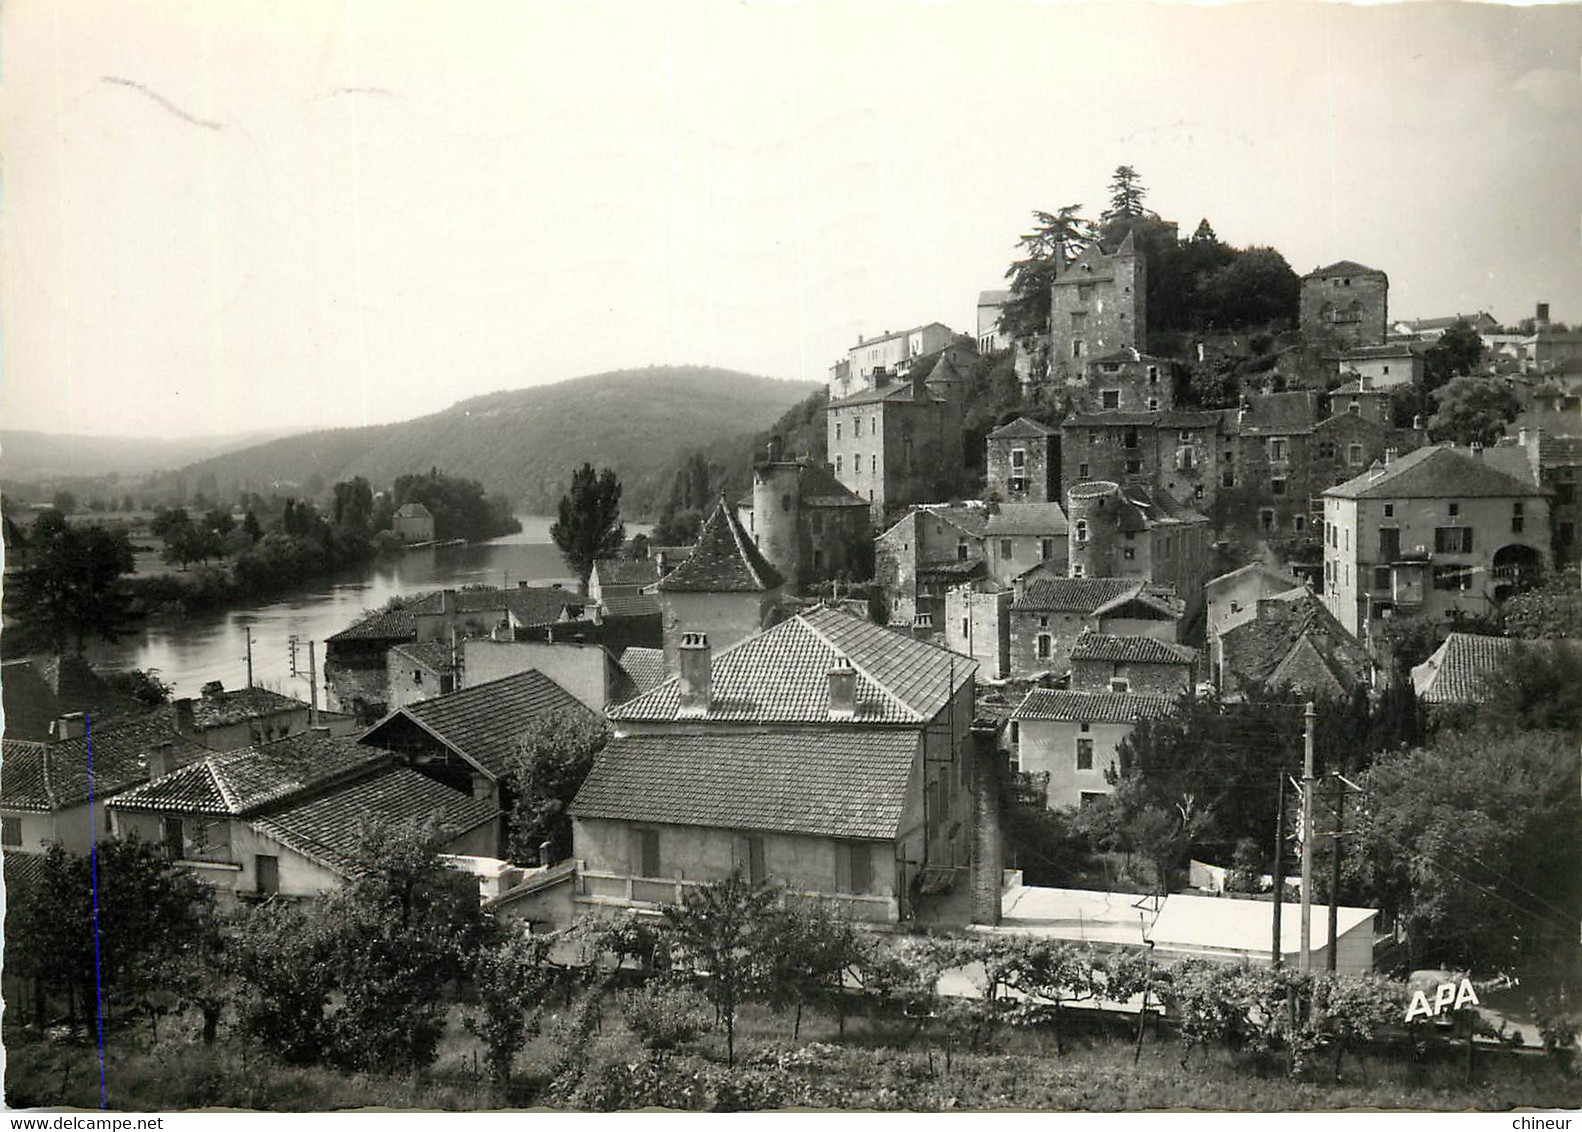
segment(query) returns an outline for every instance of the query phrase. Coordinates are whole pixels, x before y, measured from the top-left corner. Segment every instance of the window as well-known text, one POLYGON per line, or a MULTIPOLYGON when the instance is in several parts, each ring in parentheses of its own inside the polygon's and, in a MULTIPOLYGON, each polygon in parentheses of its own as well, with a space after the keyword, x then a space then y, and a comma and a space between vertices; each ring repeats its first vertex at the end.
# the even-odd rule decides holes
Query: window
POLYGON ((837 442, 842 439, 842 426, 840 422, 837 422, 834 427, 835 428, 834 437, 837 442))
POLYGON ((1398 560, 1400 556, 1400 532, 1398 527, 1380 527, 1379 534, 1380 558, 1392 562, 1398 560))
POLYGON ((1465 591, 1471 587, 1473 571, 1471 567, 1455 565, 1435 566, 1433 576, 1433 586, 1435 590, 1450 591, 1465 591))
POLYGON ((1336 453, 1336 447, 1333 441, 1323 441, 1318 444, 1318 454, 1321 459, 1329 460, 1334 458, 1336 453))
POLYGON ((837 476, 841 475, 843 471, 843 455, 837 454, 835 458, 835 464, 837 476))
POLYGON ((1009 481, 1009 490, 1013 493, 1024 493, 1027 489, 1027 481, 1025 476, 1013 475, 1009 481))
MULTIPOLYGON (((866 894, 872 891, 873 879, 872 848, 868 843, 848 842, 837 846, 837 887, 839 891, 855 894, 866 894)), ((942 794, 936 781, 933 792, 937 803, 942 794)))
POLYGON ((1044 538, 1040 540, 1040 551, 1042 559, 1047 560, 1052 559, 1055 555, 1054 545, 1055 541, 1053 538, 1044 538))
POLYGON ((1283 437, 1270 438, 1269 449, 1269 456, 1272 461, 1284 461, 1287 457, 1287 439, 1283 437))
POLYGON ((1013 747, 1019 744, 1020 736, 1019 725, 1019 721, 1011 720, 1009 727, 1009 740, 1013 747))
POLYGON ((277 855, 260 855, 254 857, 257 891, 261 894, 277 894, 279 890, 279 864, 277 855))
POLYGON ((1130 692, 1130 685, 1129 678, 1116 676, 1110 680, 1110 692, 1125 694, 1130 692))
POLYGON ((1435 532, 1435 553, 1471 553, 1473 549, 1473 530, 1469 527, 1436 527, 1435 532))
POLYGON ((1089 463, 1079 463, 1078 470, 1078 480, 1087 480, 1090 476, 1089 463))
POLYGON ((853 425, 853 438, 862 436, 861 419, 859 416, 858 418, 854 418, 853 425))
POLYGON ((1555 483, 1554 488, 1554 500, 1557 505, 1570 505, 1576 501, 1576 485, 1572 483, 1555 483))
POLYGON ((791 508, 791 496, 788 494, 783 494, 780 500, 780 505, 783 513, 788 513, 791 508))
POLYGON ((1138 430, 1134 427, 1125 429, 1123 436, 1123 443, 1125 448, 1132 449, 1139 447, 1139 437, 1138 430))
POLYGON ((1348 464, 1354 467, 1358 467, 1363 464, 1364 456, 1364 451, 1363 446, 1359 443, 1353 443, 1348 446, 1348 464))
POLYGON ((1373 589, 1377 591, 1389 591, 1391 587, 1391 569, 1387 566, 1375 566, 1373 573, 1373 589))
POLYGON ((823 567, 824 563, 824 551, 820 548, 814 548, 812 557, 815 569, 819 569, 823 567))
POLYGON ((1001 558, 1011 558, 1013 552, 1011 539, 1001 539, 999 542, 999 550, 1001 558))
POLYGON ((1082 358, 1084 351, 1084 342, 1080 339, 1072 339, 1072 358, 1082 358))
POLYGON ((21 821, 20 817, 7 816, 0 819, 0 845, 7 847, 20 847, 23 843, 21 821))
POLYGON ((1080 563, 1073 563, 1071 566, 1071 577, 1076 578, 1081 578, 1085 576, 1085 566, 1080 563))
POLYGON ((1089 738, 1078 738, 1076 746, 1076 770, 1091 770, 1093 766, 1093 740, 1089 738))
POLYGON ((1293 516, 1293 530, 1299 533, 1305 531, 1306 523, 1305 516, 1299 515, 1293 516))
POLYGON ((1272 531, 1274 528, 1274 522, 1275 516, 1272 509, 1262 509, 1260 512, 1260 526, 1263 531, 1272 531))
POLYGON ((860 452, 854 453, 853 468, 854 475, 860 475, 862 467, 862 457, 860 452))
POLYGON ((1080 311, 1073 311, 1070 316, 1071 320, 1071 329, 1074 331, 1080 331, 1085 329, 1086 319, 1086 312, 1080 311))
POLYGON ((1107 792, 1082 791, 1080 794, 1079 802, 1081 810, 1086 810, 1106 797, 1107 792))
POLYGON ((877 472, 877 453, 870 455, 870 472, 877 472))
POLYGON ((1127 474, 1141 474, 1142 470, 1142 461, 1137 458, 1132 458, 1125 461, 1125 470, 1127 474))
POLYGON ((1086 519, 1080 519, 1075 523, 1076 535, 1076 540, 1079 544, 1088 542, 1088 524, 1086 519))
POLYGON ((182 819, 178 818, 168 818, 163 819, 163 842, 167 858, 171 860, 178 860, 183 859, 185 852, 185 842, 182 819))
POLYGON ((1385 503, 1383 506, 1383 511, 1384 517, 1389 518, 1394 517, 1394 503, 1385 503))
POLYGON ((957 547, 957 560, 965 562, 969 557, 969 545, 966 539, 959 539, 957 547))
POLYGON ((1285 496, 1287 481, 1283 478, 1273 478, 1271 481, 1271 494, 1278 496, 1285 496))
POLYGON ((1011 451, 1011 465, 1013 469, 1021 470, 1025 468, 1026 464, 1026 449, 1017 448, 1011 451))
POLYGON ((1049 628, 1049 617, 1041 615, 1038 619, 1039 628, 1049 628))
POLYGON ((970 619, 964 616, 961 620, 961 634, 963 638, 970 637, 970 619))
POLYGON ((1128 546, 1123 549, 1123 556, 1125 560, 1130 561, 1135 560, 1135 548, 1128 546))
POLYGON ((1450 502, 1448 505, 1448 516, 1453 518, 1459 516, 1459 502, 1450 502))
POLYGON ((1102 408, 1108 410, 1118 409, 1119 399, 1119 390, 1103 390, 1101 393, 1101 400, 1102 408))
POLYGON ((1051 658, 1052 654, 1052 639, 1051 635, 1045 633, 1041 633, 1037 636, 1036 649, 1037 660, 1047 660, 1051 658))
POLYGON ((1077 286, 1078 300, 1082 302, 1086 302, 1091 300, 1094 288, 1094 284, 1088 283, 1079 283, 1077 286))
POLYGON ((632 856, 631 865, 633 874, 640 877, 657 878, 661 876, 661 860, 659 831, 651 829, 634 829, 632 833, 632 856))
POLYGON ((1153 412, 1158 410, 1158 398, 1149 398, 1147 401, 1147 410, 1153 412))
POLYGON ((1227 469, 1222 472, 1221 480, 1223 488, 1230 488, 1234 487, 1234 471, 1227 469))
POLYGON ((1513 504, 1511 527, 1512 533, 1522 533, 1524 528, 1524 504, 1520 501, 1515 501, 1513 504))
POLYGON ((1159 381, 1159 367, 1155 365, 1149 365, 1147 368, 1148 381, 1150 385, 1157 385, 1159 381))
POLYGON ((747 874, 750 882, 755 885, 764 883, 767 878, 763 838, 759 836, 749 836, 745 840, 747 874))

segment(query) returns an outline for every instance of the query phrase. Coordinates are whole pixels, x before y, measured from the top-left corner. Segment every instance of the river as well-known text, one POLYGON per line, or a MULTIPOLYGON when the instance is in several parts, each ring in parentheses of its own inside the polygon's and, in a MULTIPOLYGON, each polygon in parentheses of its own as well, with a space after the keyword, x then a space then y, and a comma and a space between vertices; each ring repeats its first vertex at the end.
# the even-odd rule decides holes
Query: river
MULTIPOLYGON (((247 630, 251 630, 254 683, 306 699, 308 692, 306 641, 317 641, 323 687, 323 640, 354 622, 364 612, 384 605, 390 598, 473 584, 514 585, 523 580, 534 584, 575 583, 548 534, 552 518, 522 515, 522 532, 480 544, 420 549, 318 580, 271 601, 172 620, 151 620, 113 645, 100 643, 89 648, 89 660, 108 670, 157 669, 162 679, 175 687, 175 696, 196 696, 206 681, 221 680, 227 689, 245 686, 247 678, 247 630), (291 676, 289 638, 294 634, 301 642, 300 677, 291 676)), ((650 531, 648 526, 628 523, 628 536, 650 531)))

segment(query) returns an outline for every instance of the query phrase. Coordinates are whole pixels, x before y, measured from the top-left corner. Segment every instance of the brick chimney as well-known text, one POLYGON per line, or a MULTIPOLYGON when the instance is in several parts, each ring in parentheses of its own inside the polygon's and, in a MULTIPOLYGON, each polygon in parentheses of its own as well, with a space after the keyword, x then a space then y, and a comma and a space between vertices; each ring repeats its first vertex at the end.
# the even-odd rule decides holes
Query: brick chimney
POLYGON ((155 743, 147 752, 147 760, 148 776, 150 781, 160 778, 174 770, 172 755, 172 741, 164 740, 155 743))
POLYGON ((1398 449, 1393 447, 1387 447, 1384 453, 1384 463, 1387 468, 1394 460, 1398 454, 1398 449))
POLYGON ((683 633, 679 652, 680 715, 699 716, 707 713, 711 700, 711 684, 712 680, 711 651, 706 633, 697 632, 683 633))
POLYGON ((176 728, 179 733, 186 736, 190 736, 196 733, 193 701, 189 696, 174 701, 176 720, 176 728))
POLYGON ((847 659, 841 656, 828 671, 828 687, 829 715, 832 720, 850 720, 855 717, 856 705, 856 672, 847 659))
POLYGON ((968 753, 972 761, 969 771, 972 808, 972 827, 969 876, 970 920, 973 924, 991 926, 1000 924, 1002 912, 1001 901, 1004 879, 999 806, 1000 753, 997 744, 998 729, 994 723, 976 720, 970 727, 968 753))

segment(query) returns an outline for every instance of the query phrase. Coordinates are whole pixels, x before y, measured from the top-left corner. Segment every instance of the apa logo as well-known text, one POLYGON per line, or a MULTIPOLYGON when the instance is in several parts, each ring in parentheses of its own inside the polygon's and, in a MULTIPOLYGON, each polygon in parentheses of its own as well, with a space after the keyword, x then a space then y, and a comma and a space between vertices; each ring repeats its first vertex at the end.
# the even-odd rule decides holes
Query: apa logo
POLYGON ((1459 983, 1447 982, 1438 984, 1431 1002, 1423 990, 1415 991, 1404 1021, 1410 1022, 1419 1017, 1436 1018, 1447 1008, 1459 1010, 1467 1006, 1477 1006, 1479 1002, 1470 979, 1463 977, 1459 983))

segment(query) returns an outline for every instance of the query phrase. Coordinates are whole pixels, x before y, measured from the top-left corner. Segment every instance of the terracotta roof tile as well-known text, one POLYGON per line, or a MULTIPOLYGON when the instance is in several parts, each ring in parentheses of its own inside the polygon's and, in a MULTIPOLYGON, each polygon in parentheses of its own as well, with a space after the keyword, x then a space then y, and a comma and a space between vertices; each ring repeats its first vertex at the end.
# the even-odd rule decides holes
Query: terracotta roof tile
POLYGON ((620 656, 619 663, 632 680, 638 695, 644 694, 663 683, 665 679, 665 667, 663 649, 637 646, 629 646, 620 656))
POLYGON ((987 537, 1015 535, 1064 536, 1068 533, 1067 517, 1058 503, 1005 503, 990 517, 985 529, 987 537))
POLYGON ((1197 658, 1197 650, 1192 647, 1163 641, 1144 636, 1120 636, 1084 631, 1073 644, 1070 656, 1071 662, 1094 661, 1183 665, 1193 663, 1197 658))
POLYGON ((1424 703, 1445 704, 1472 704, 1486 702, 1491 694, 1488 681, 1515 652, 1517 642, 1511 638, 1451 633, 1437 651, 1411 673, 1419 697, 1424 703))
POLYGON ((1131 722, 1141 719, 1157 719, 1169 715, 1174 709, 1176 701, 1170 696, 1148 694, 1094 693, 1041 689, 1033 689, 1011 715, 1011 719, 1065 722, 1131 722))
POLYGON ((1396 457, 1388 466, 1381 465, 1324 492, 1325 496, 1344 498, 1484 498, 1541 496, 1544 492, 1537 485, 1516 478, 1487 464, 1467 450, 1432 445, 1396 457))
POLYGON ((455 658, 451 645, 438 641, 414 642, 393 646, 389 651, 390 662, 415 664, 435 673, 447 673, 453 671, 455 658))
MULTIPOLYGON (((68 808, 90 800, 90 750, 88 736, 46 743, 5 739, 0 755, 0 806, 12 810, 47 812, 68 808)), ((177 733, 169 724, 151 716, 91 729, 92 793, 104 799, 148 780, 147 758, 150 750, 164 750, 176 766, 206 757, 208 751, 177 733)))
POLYGON ((638 559, 627 557, 610 557, 597 559, 592 569, 601 586, 622 585, 650 585, 659 579, 658 563, 651 557, 638 559))
POLYGON ((570 808, 575 817, 889 841, 899 836, 907 789, 920 742, 917 732, 882 733, 800 728, 795 730, 745 733, 643 734, 614 738, 600 756, 570 808))
POLYGON ((1042 439, 1058 435, 1060 430, 1024 416, 1020 416, 1012 421, 998 427, 987 435, 987 439, 1042 439))
POLYGON ((662 611, 658 598, 652 594, 638 593, 616 593, 603 595, 602 605, 607 618, 632 618, 660 616, 662 611))
POLYGON ((660 592, 764 592, 782 585, 784 581, 742 528, 733 511, 722 499, 706 522, 689 557, 660 580, 656 585, 660 592))
POLYGON ((1014 601, 1012 609, 1016 611, 1045 611, 1090 613, 1113 600, 1141 592, 1145 583, 1135 579, 1080 578, 1046 578, 1033 579, 1027 585, 1022 596, 1014 601))

